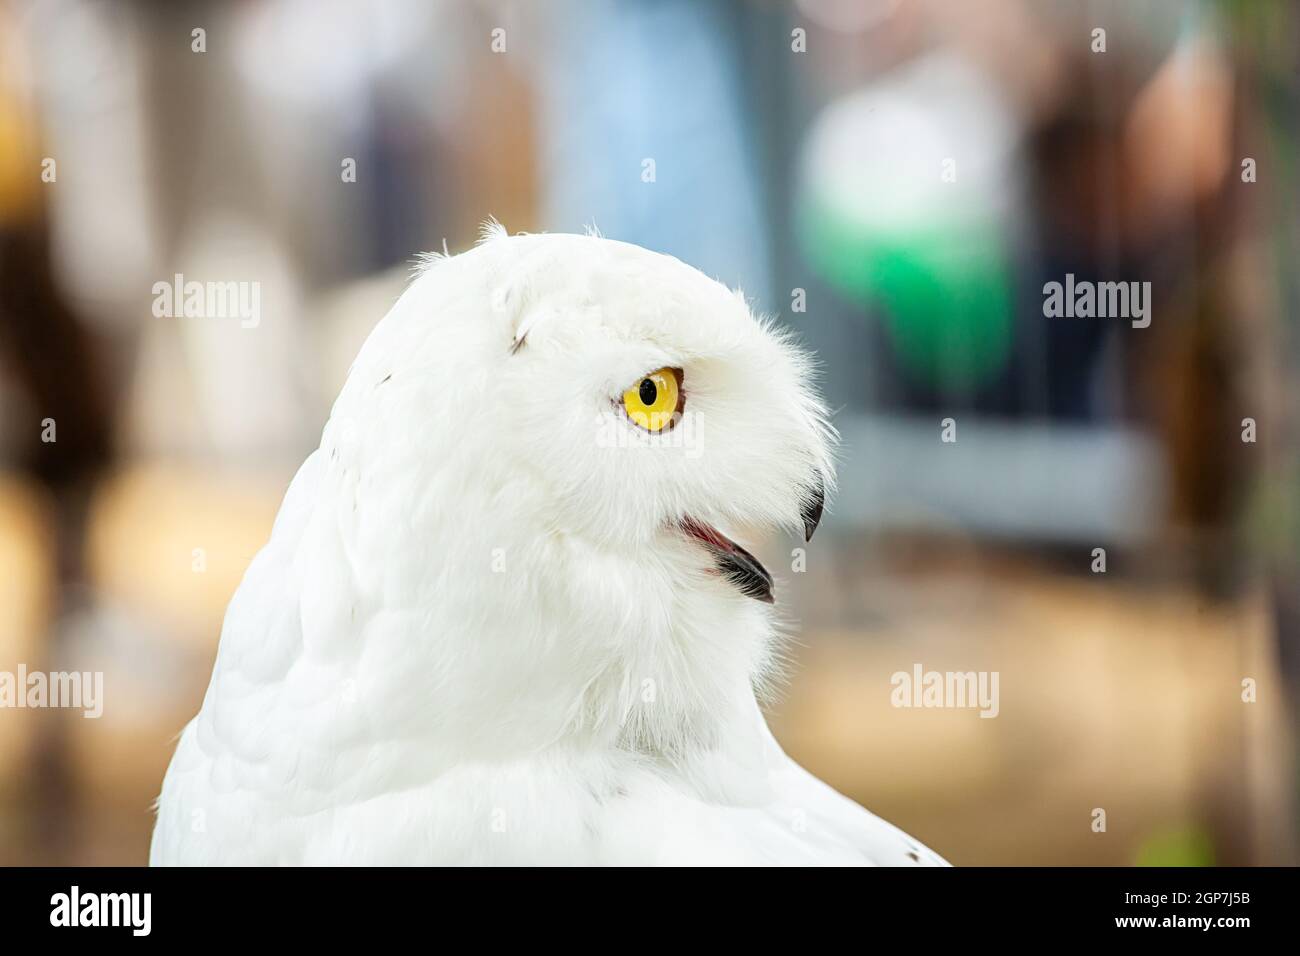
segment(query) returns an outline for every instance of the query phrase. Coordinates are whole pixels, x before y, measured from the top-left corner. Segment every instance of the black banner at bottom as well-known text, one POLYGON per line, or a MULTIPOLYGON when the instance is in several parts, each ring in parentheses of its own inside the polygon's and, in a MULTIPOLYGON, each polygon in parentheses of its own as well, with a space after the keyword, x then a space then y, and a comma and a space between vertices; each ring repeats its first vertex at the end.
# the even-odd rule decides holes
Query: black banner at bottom
POLYGON ((1228 945, 1257 930, 1283 932, 1292 920, 1295 869, 995 869, 759 871, 623 870, 595 873, 583 870, 351 869, 36 869, 0 870, 0 923, 8 943, 39 937, 46 943, 74 933, 83 944, 102 940, 235 941, 372 939, 396 932, 424 933, 428 943, 451 942, 476 931, 495 944, 510 930, 549 936, 562 927, 583 945, 599 945, 596 931, 620 928, 648 941, 725 934, 730 943, 780 929, 822 938, 830 928, 866 941, 884 924, 916 929, 927 944, 944 938, 1025 940, 1130 937, 1136 942, 1187 942, 1196 937, 1228 945))

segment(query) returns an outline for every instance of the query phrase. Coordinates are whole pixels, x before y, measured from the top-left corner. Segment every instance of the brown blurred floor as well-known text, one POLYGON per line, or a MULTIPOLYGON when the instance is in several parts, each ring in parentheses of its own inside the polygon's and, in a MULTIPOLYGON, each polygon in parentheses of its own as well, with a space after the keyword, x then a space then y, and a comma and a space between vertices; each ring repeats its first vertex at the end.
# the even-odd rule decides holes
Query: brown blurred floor
POLYGON ((772 709, 773 728, 790 753, 833 785, 924 840, 956 864, 1132 864, 1142 859, 1179 861, 1167 848, 1208 839, 1217 863, 1295 863, 1290 824, 1290 749, 1284 730, 1283 689, 1273 664, 1268 614, 1258 597, 1231 605, 1204 604, 1180 589, 1145 589, 1104 576, 1066 576, 977 551, 946 569, 860 570, 859 603, 879 616, 869 626, 809 632, 786 697, 772 709), (999 671, 1001 714, 984 720, 973 710, 892 708, 890 676, 917 663, 937 671, 999 671), (1258 703, 1241 702, 1242 678, 1257 680, 1258 703), (1093 808, 1106 809, 1107 831, 1092 832, 1093 808))

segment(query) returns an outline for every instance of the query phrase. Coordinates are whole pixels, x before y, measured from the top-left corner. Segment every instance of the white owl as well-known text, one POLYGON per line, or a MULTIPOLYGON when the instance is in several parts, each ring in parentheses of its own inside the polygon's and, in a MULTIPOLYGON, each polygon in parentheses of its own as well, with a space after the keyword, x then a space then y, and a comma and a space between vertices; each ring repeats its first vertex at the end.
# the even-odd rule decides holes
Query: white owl
POLYGON ((938 864, 940 857, 811 776, 780 751, 755 701, 773 671, 776 640, 769 573, 721 528, 778 526, 813 534, 833 471, 826 411, 809 386, 809 361, 777 329, 754 318, 742 297, 673 258, 593 235, 508 235, 495 225, 472 252, 432 260, 362 347, 322 436, 292 482, 270 536, 230 603, 203 708, 185 729, 163 784, 151 852, 152 864, 938 864))

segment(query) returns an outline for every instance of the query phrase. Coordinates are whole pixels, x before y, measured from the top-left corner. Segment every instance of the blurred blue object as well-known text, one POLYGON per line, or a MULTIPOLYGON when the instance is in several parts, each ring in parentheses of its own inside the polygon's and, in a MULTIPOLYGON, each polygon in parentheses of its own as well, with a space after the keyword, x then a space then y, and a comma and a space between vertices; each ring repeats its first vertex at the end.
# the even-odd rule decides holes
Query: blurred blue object
POLYGON ((553 45, 542 63, 540 175, 543 223, 548 230, 577 231, 593 223, 604 235, 677 256, 731 286, 741 286, 760 310, 774 311, 781 305, 770 298, 768 236, 741 75, 735 12, 731 3, 678 0, 600 0, 550 7, 553 45), (648 181, 647 160, 653 161, 653 181, 648 181))

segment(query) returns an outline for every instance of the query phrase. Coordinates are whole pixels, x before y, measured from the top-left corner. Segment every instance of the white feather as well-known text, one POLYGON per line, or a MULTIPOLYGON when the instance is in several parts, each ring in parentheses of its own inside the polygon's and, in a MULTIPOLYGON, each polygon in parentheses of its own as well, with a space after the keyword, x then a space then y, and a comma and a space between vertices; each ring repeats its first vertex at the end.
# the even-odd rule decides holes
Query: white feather
POLYGON ((474 863, 931 863, 939 857, 806 774, 779 750, 754 701, 775 665, 777 634, 770 607, 748 598, 711 571, 711 555, 673 528, 686 515, 714 525, 801 528, 800 505, 819 476, 830 482, 832 429, 809 383, 809 360, 726 288, 671 258, 596 236, 509 236, 493 223, 476 249, 431 260, 361 350, 315 451, 290 485, 269 542, 251 565, 228 610, 212 679, 200 712, 185 729, 163 785, 151 854, 153 864, 474 863), (612 412, 624 389, 663 365, 683 368, 691 447, 662 447, 612 412))

